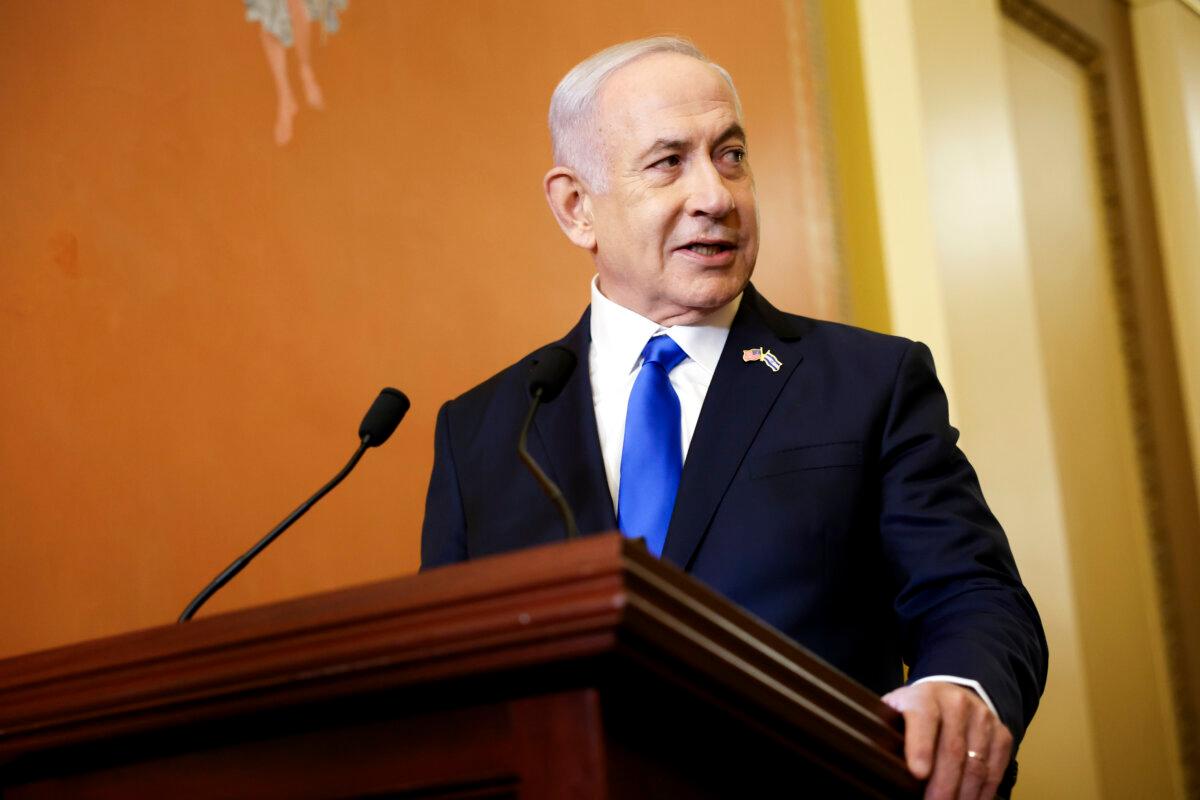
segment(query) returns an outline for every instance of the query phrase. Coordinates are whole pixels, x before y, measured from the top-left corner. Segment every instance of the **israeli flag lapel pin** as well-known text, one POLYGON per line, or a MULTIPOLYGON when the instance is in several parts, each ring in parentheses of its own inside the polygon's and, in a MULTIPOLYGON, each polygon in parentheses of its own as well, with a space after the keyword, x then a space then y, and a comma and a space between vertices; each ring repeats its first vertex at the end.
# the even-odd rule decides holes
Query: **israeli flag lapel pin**
POLYGON ((782 366, 781 360, 768 349, 758 347, 743 350, 743 362, 747 363, 752 362, 759 362, 763 363, 774 372, 778 372, 782 366))

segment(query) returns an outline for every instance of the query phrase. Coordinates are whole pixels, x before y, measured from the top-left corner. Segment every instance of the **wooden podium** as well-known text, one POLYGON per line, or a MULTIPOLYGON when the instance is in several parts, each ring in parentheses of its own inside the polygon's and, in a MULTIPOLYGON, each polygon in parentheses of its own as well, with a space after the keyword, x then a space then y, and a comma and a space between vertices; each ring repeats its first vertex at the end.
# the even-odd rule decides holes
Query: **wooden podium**
POLYGON ((904 769, 899 716, 872 694, 761 622, 617 534, 604 534, 392 580, 104 639, 0 661, 0 794, 7 800, 54 797, 267 798, 594 798, 917 797, 922 787, 904 769))

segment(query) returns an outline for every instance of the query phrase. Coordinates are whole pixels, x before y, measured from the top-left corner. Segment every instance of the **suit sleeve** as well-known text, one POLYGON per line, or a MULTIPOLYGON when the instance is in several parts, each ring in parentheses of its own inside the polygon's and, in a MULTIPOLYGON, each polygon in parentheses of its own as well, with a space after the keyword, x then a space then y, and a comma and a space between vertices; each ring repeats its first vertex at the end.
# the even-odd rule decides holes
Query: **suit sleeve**
POLYGON ((421 570, 467 560, 466 528, 458 477, 449 428, 449 403, 445 403, 439 411, 435 430, 434 461, 427 496, 421 542, 421 570))
POLYGON ((1034 604, 1022 584, 1006 536, 986 504, 976 474, 957 445, 958 431, 949 424, 946 397, 934 371, 932 356, 924 344, 910 344, 899 365, 881 442, 879 466, 882 482, 880 530, 896 594, 894 608, 901 627, 904 652, 912 680, 931 675, 953 675, 978 680, 995 704, 1000 717, 1019 743, 1037 705, 1046 680, 1048 653, 1042 625, 1034 604))

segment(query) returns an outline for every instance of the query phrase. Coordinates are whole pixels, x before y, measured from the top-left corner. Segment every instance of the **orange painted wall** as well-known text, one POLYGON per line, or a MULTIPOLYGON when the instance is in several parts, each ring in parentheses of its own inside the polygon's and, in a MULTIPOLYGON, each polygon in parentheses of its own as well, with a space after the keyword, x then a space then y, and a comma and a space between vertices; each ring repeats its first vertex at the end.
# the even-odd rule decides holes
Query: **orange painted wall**
POLYGON ((353 451, 358 420, 380 386, 394 384, 410 394, 414 409, 388 446, 368 454, 357 473, 210 603, 205 613, 411 572, 418 564, 418 536, 438 405, 571 326, 585 304, 590 262, 561 237, 544 205, 539 182, 550 161, 544 119, 551 88, 576 60, 614 41, 666 31, 685 33, 732 71, 742 91, 766 232, 757 281, 781 306, 812 311, 813 293, 796 253, 805 252, 786 5, 767 1, 736 10, 711 0, 601 3, 355 0, 314 58, 327 109, 300 111, 290 145, 272 142, 274 94, 256 27, 244 21, 241 3, 57 0, 0 5, 0 598, 0 656, 172 621, 195 591, 333 473, 353 451))

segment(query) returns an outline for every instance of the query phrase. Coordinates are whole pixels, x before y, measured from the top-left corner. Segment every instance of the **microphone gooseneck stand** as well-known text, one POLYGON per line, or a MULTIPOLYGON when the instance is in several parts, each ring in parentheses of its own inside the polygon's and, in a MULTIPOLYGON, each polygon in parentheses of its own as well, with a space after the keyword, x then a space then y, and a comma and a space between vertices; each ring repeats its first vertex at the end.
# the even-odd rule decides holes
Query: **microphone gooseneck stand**
POLYGON ((254 558, 331 490, 337 486, 354 468, 370 445, 370 433, 364 435, 358 448, 347 464, 327 483, 312 496, 298 507, 257 543, 217 575, 188 605, 179 617, 178 622, 182 623, 190 620, 201 606, 234 577, 254 558))
POLYGON ((234 577, 252 560, 346 477, 352 471, 368 448, 380 446, 387 441, 409 409, 410 402, 403 392, 391 387, 385 387, 368 410, 359 427, 358 434, 360 441, 359 447, 346 465, 325 485, 289 515, 256 544, 217 575, 187 606, 178 619, 178 623, 188 622, 201 606, 234 577))
POLYGON ((558 486, 546 475, 527 450, 527 435, 535 414, 540 404, 543 393, 542 387, 538 386, 531 390, 532 400, 520 432, 517 451, 520 459, 531 472, 545 493, 557 508, 566 528, 567 539, 579 538, 579 534, 573 514, 564 496, 558 486))

